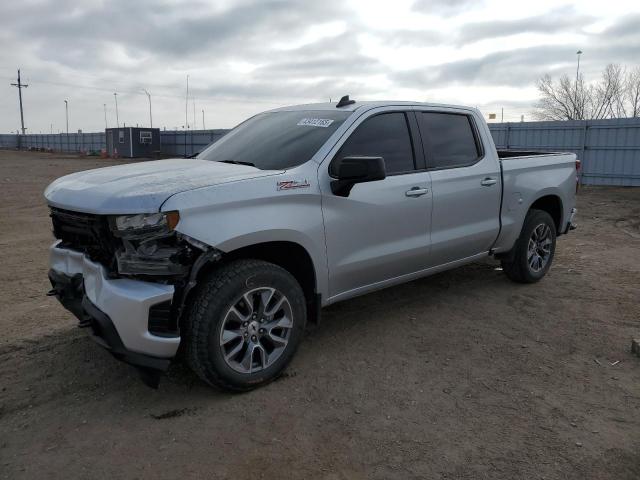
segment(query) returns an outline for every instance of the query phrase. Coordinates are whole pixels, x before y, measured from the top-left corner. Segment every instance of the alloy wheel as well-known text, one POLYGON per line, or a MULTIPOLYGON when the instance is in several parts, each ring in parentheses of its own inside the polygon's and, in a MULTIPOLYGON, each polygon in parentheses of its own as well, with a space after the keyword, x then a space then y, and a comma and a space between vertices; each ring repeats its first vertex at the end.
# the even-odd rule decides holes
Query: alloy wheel
POLYGON ((539 272, 545 268, 551 256, 551 250, 553 242, 550 225, 543 223, 536 226, 532 232, 528 243, 527 258, 529 268, 534 272, 539 272))
POLYGON ((291 305, 286 296, 276 289, 269 287, 260 287, 249 291, 240 296, 228 310, 222 323, 220 335, 220 346, 225 363, 236 372, 250 374, 263 370, 274 364, 282 355, 288 343, 293 325, 293 318, 291 305))

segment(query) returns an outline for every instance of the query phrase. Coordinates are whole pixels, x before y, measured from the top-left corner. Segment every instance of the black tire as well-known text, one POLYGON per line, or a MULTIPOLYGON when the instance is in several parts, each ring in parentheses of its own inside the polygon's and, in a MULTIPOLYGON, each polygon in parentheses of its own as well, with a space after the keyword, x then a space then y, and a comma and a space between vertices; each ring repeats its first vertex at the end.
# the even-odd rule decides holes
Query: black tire
POLYGON ((551 266, 555 252, 556 244, 556 227, 552 218, 547 212, 539 210, 531 209, 527 214, 520 234, 512 250, 500 261, 504 272, 510 280, 520 283, 534 283, 540 280, 544 277, 551 266), (549 227, 550 240, 551 240, 549 256, 545 264, 540 270, 536 271, 529 263, 528 252, 529 241, 531 238, 535 229, 541 225, 545 225, 549 227))
MULTIPOLYGON (((186 343, 185 354, 186 360, 191 369, 206 383, 219 388, 232 391, 247 391, 266 384, 278 377, 290 362, 302 338, 306 322, 306 306, 305 297, 302 289, 294 277, 281 267, 264 261, 243 259, 231 262, 213 271, 205 277, 195 295, 184 326, 186 343), (240 301, 243 294, 261 287, 274 288, 285 296, 290 306, 293 326, 288 331, 288 342, 280 355, 274 363, 256 372, 242 373, 234 370, 227 362, 220 342, 224 320, 229 309, 240 301)), ((249 364, 253 364, 253 355, 249 364)))

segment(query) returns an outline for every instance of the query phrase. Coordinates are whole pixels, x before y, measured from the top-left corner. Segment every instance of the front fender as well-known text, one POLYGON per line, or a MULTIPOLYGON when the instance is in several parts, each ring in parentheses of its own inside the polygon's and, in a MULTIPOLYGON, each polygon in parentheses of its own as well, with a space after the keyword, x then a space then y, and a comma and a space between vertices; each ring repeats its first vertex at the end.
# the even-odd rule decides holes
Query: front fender
POLYGON ((162 211, 179 210, 180 220, 176 230, 210 246, 225 252, 265 242, 293 242, 304 248, 310 256, 314 267, 318 292, 327 299, 328 279, 321 202, 317 181, 309 181, 309 187, 289 190, 277 190, 276 181, 290 179, 291 175, 280 175, 276 177, 264 178, 184 192, 173 196, 163 206, 162 211))

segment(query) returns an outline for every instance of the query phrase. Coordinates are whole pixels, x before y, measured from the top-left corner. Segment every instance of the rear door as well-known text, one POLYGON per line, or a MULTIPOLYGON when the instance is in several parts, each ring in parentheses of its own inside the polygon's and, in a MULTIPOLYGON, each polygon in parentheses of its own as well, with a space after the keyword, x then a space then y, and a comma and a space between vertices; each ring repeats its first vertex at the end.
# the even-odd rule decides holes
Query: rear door
POLYGON ((384 108, 356 121, 320 168, 319 174, 323 191, 323 206, 330 285, 330 297, 345 296, 375 288, 377 284, 425 268, 429 257, 429 226, 431 207, 430 175, 426 170, 415 117, 412 112, 384 108), (348 156, 378 156, 384 158, 387 176, 384 180, 354 185, 348 197, 332 195, 330 188, 330 179, 327 174, 329 163, 333 158, 348 156))
POLYGON ((477 126, 471 112, 450 110, 432 111, 418 109, 416 113, 431 179, 433 200, 431 224, 431 249, 429 266, 436 266, 463 259, 488 251, 498 235, 501 194, 501 178, 497 158, 484 151, 477 126))

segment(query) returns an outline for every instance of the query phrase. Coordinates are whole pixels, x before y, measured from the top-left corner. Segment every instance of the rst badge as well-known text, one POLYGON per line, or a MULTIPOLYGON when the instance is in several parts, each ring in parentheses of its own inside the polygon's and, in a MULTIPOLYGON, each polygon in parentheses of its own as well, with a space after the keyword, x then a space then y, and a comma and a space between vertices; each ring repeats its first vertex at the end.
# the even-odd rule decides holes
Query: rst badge
POLYGON ((307 179, 302 180, 291 180, 281 181, 277 182, 277 189, 278 191, 282 190, 286 190, 304 188, 309 188, 310 184, 307 179))

